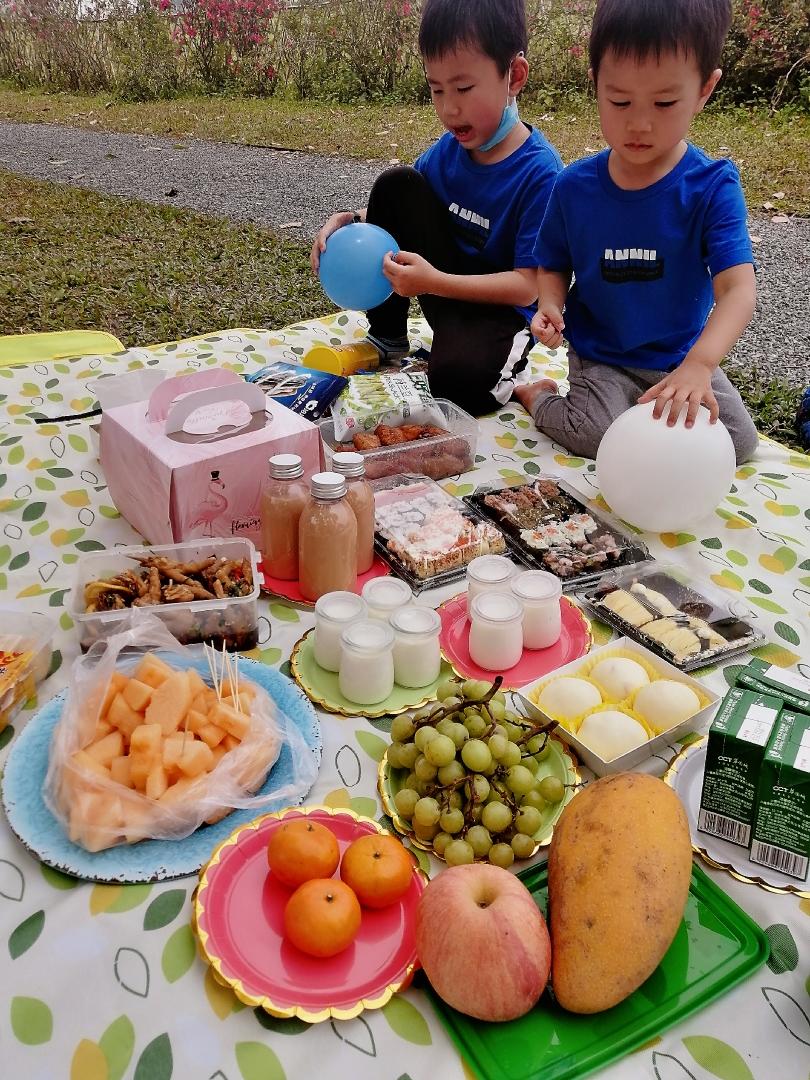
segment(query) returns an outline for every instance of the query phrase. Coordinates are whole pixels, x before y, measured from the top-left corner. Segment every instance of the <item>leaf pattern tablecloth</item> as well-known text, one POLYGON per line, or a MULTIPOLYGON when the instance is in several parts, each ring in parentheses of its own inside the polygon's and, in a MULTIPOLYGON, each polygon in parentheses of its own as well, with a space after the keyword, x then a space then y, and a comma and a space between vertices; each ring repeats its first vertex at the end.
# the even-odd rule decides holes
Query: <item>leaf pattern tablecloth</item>
MULTIPOLYGON (((4 821, 0 827, 0 1071, 8 1080, 170 1080, 282 1080, 302 1077, 413 1080, 470 1076, 421 991, 413 989, 355 1020, 314 1026, 255 1013, 217 984, 196 955, 188 918, 194 877, 158 885, 103 886, 77 882, 41 865, 19 846, 4 821)), ((231 330, 150 349, 0 370, 0 609, 43 612, 57 623, 52 673, 39 689, 39 704, 62 688, 79 647, 64 601, 81 553, 140 540, 115 510, 105 485, 90 417, 78 417, 95 407, 95 378, 156 365, 168 375, 222 363, 241 373, 285 357, 300 363, 311 343, 327 339, 339 343, 364 334, 358 318, 344 314, 278 331, 231 330)), ((810 678, 810 459, 763 440, 754 461, 738 470, 732 492, 699 530, 645 538, 653 552, 745 599, 768 638, 756 654, 810 678)), ((713 878, 767 931, 773 951, 768 965, 728 995, 601 1074, 618 1080, 635 1077, 805 1080, 810 1072, 810 900, 771 894, 712 871, 713 878)), ((573 456, 538 433, 520 406, 511 404, 482 422, 475 470, 443 485, 454 494, 467 494, 480 482, 522 480, 541 471, 555 471, 589 497, 597 495, 593 462, 573 456)), ((323 716, 324 763, 309 800, 379 817, 374 780, 390 722, 323 716)), ((260 643, 251 655, 270 665, 282 665, 313 617, 280 601, 261 601, 260 643)), ((534 371, 565 380, 565 354, 535 351, 534 371)), ((0 767, 17 731, 38 705, 34 700, 0 736, 0 767)), ((720 694, 725 690, 733 664, 700 674, 720 694)), ((411 335, 429 345, 427 328, 414 322, 411 335)), ((596 623, 597 644, 610 639, 610 630, 596 623)))

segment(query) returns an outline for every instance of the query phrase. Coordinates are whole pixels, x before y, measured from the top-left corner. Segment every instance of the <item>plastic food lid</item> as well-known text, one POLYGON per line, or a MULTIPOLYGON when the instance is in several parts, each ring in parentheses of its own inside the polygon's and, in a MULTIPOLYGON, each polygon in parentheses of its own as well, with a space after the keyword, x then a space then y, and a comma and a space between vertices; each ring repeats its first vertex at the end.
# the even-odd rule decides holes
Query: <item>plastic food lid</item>
POLYGON ((434 609, 413 605, 409 605, 391 613, 389 619, 390 625, 397 631, 406 634, 422 635, 439 633, 441 626, 441 618, 434 609))
POLYGON ((342 622, 364 616, 366 611, 366 605, 363 599, 355 593, 344 591, 335 591, 325 594, 318 599, 315 605, 315 615, 332 621, 342 622))
POLYGON ((522 617, 522 606, 519 600, 510 593, 489 592, 477 595, 473 600, 471 607, 471 614, 491 622, 506 623, 522 617))
POLYGON ((313 475, 311 479, 311 493, 315 498, 331 500, 337 499, 345 495, 347 490, 345 478, 340 474, 333 472, 324 472, 313 475))
POLYGON ((353 451, 334 453, 332 460, 332 467, 335 472, 347 477, 363 477, 365 474, 365 460, 361 454, 353 451))
POLYGON ((341 635, 341 643, 360 652, 366 653, 370 656, 382 654, 392 647, 394 642, 394 632, 390 625, 379 621, 366 620, 354 623, 345 629, 341 635))
POLYGON ((363 586, 362 597, 372 607, 389 610, 393 610, 411 601, 413 595, 410 588, 405 582, 395 578, 387 577, 371 579, 363 586))
POLYGON ((481 584, 495 584, 508 581, 515 571, 515 565, 508 559, 499 555, 483 555, 477 557, 470 562, 467 568, 467 576, 469 580, 473 580, 481 584))
POLYGON ((280 454, 269 458, 268 462, 270 475, 273 479, 294 479, 303 475, 303 466, 301 456, 294 454, 280 454))
POLYGON ((562 584, 559 578, 552 574, 545 571, 529 570, 512 578, 511 585, 512 592, 520 599, 526 601, 537 601, 557 599, 562 595, 562 584))

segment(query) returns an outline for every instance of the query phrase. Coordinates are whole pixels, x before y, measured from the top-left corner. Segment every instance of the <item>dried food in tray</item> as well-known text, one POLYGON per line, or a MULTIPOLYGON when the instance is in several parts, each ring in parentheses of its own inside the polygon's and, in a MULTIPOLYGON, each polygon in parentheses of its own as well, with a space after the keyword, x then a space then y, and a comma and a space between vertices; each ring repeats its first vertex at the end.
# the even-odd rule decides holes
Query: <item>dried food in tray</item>
POLYGON ((503 533, 427 477, 407 474, 374 481, 376 542, 379 550, 392 566, 415 590, 442 585, 462 577, 469 562, 479 555, 505 552, 506 546, 503 533))
POLYGON ((688 580, 688 575, 684 568, 652 562, 645 566, 610 573, 595 585, 583 590, 579 596, 598 617, 684 671, 695 669, 753 647, 765 637, 752 624, 752 614, 742 603, 724 596, 702 581, 697 589, 688 580))
POLYGON ((515 554, 527 565, 548 571, 561 579, 566 590, 596 580, 613 567, 643 562, 651 558, 645 546, 625 532, 617 522, 588 503, 562 480, 553 476, 539 476, 522 485, 499 487, 480 487, 463 501, 494 521, 505 533, 515 554))
POLYGON ((25 703, 35 692, 37 684, 47 676, 52 654, 51 641, 54 630, 53 622, 45 616, 9 610, 0 610, 0 732, 10 723, 25 703))

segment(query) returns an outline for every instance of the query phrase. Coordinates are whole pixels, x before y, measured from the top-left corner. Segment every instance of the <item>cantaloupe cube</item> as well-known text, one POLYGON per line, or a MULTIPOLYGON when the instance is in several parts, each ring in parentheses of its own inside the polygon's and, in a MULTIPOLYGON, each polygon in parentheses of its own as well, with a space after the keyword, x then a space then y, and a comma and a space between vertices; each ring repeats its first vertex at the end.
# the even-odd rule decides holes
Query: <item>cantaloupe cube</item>
POLYGON ((156 689, 175 672, 172 668, 153 653, 147 653, 138 664, 133 674, 134 678, 156 689))
POLYGON ((230 751, 235 749, 241 745, 241 740, 233 735, 226 735, 226 736, 221 745, 225 747, 226 751, 230 752, 230 751))
POLYGON ((162 755, 162 731, 159 724, 141 724, 133 730, 130 744, 131 776, 133 786, 138 790, 144 792, 147 776, 154 766, 161 763, 162 755))
POLYGON ((211 749, 206 743, 196 739, 189 739, 178 761, 179 768, 186 776, 195 777, 214 768, 214 758, 211 749))
POLYGON ((151 700, 154 692, 154 688, 134 678, 130 678, 121 692, 124 699, 127 703, 134 711, 144 713, 151 700))
POLYGON ((252 710, 253 695, 249 695, 241 691, 238 696, 241 712, 249 717, 251 716, 252 710))
POLYGON ((165 792, 169 786, 166 772, 162 765, 155 765, 149 773, 146 780, 145 791, 146 797, 155 800, 159 800, 165 792))
POLYGON ((188 715, 189 721, 189 730, 196 734, 213 749, 219 745, 226 736, 226 732, 221 728, 216 725, 209 722, 207 718, 202 714, 190 711, 188 715))
POLYGON ((219 762, 228 752, 228 751, 224 745, 221 743, 211 748, 214 759, 214 768, 219 762))
POLYGON ((128 788, 132 788, 131 771, 131 761, 129 756, 121 756, 113 759, 110 763, 110 773, 112 780, 128 788))
POLYGON ((193 711, 207 715, 209 707, 209 701, 205 691, 199 691, 192 699, 189 711, 193 711))
POLYGON ((239 713, 232 707, 223 701, 209 711, 209 721, 224 729, 229 734, 241 740, 247 734, 250 724, 250 714, 239 713))
POLYGON ((175 732, 165 737, 162 747, 162 765, 167 769, 175 769, 179 768, 178 763, 183 751, 186 741, 192 741, 194 737, 192 732, 175 732))
POLYGON ((161 806, 170 807, 182 802, 188 795, 189 790, 196 782, 196 778, 188 777, 183 777, 169 787, 159 801, 161 806))
POLYGON ((75 751, 71 756, 71 761, 77 766, 83 770, 101 778, 110 779, 110 772, 105 766, 95 758, 91 756, 84 750, 75 751))
POLYGON ((152 835, 154 819, 154 811, 148 802, 130 799, 127 804, 125 814, 125 820, 123 826, 124 836, 128 844, 136 843, 152 835))
POLYGON ((92 852, 99 851, 114 845, 122 832, 123 816, 121 801, 116 795, 86 791, 78 794, 71 808, 69 827, 70 838, 92 852))
POLYGON ((117 693, 121 691, 128 682, 128 678, 122 672, 114 671, 105 689, 99 713, 101 718, 106 717, 109 708, 117 693))
POLYGON ((113 759, 122 756, 124 751, 124 738, 119 729, 111 732, 92 744, 85 748, 87 754, 104 766, 109 767, 113 759))
POLYGON ((208 688, 204 680, 196 669, 188 669, 187 674, 193 699, 198 694, 204 691, 208 688))
POLYGON ((96 724, 93 740, 91 740, 95 743, 99 741, 113 730, 112 725, 105 720, 99 719, 96 724))
POLYGON ((192 695, 186 671, 177 671, 164 681, 154 692, 145 714, 146 724, 160 724, 164 735, 169 735, 179 728, 190 706, 192 695))
POLYGON ((132 733, 136 727, 144 723, 144 718, 142 714, 132 709, 121 693, 118 693, 111 703, 106 720, 121 732, 127 740, 131 738, 132 733))

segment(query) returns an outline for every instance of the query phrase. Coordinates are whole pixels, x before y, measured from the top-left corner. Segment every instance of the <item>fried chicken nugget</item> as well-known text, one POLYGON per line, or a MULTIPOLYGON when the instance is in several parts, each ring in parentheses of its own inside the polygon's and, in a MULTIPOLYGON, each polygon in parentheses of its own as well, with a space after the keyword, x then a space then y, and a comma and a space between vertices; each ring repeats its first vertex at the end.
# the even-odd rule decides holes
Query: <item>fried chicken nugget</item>
POLYGON ((375 433, 383 446, 387 446, 399 444, 406 441, 401 428, 394 428, 384 425, 380 425, 375 429, 375 433))
POLYGON ((358 433, 353 436, 352 441, 355 449, 361 452, 379 448, 381 446, 381 442, 378 436, 372 433, 358 433))
POLYGON ((399 429, 402 433, 406 441, 413 441, 421 437, 425 427, 426 426, 419 424, 402 425, 399 429))

